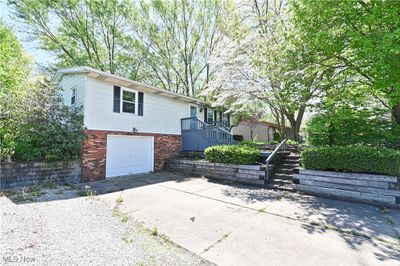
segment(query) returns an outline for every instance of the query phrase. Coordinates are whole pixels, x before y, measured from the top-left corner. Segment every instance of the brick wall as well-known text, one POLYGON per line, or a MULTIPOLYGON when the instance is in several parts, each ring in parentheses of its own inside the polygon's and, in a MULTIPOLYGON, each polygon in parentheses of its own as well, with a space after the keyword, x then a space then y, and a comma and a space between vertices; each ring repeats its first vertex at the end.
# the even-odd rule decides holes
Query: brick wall
POLYGON ((69 183, 76 183, 80 182, 81 176, 81 166, 79 161, 73 161, 71 162, 56 162, 52 163, 36 162, 2 162, 0 170, 0 188, 5 189, 23 186, 28 186, 42 183, 46 181, 50 181, 58 183, 68 182, 69 183))
POLYGON ((163 168, 165 163, 165 160, 171 158, 178 157, 180 149, 180 136, 178 135, 143 133, 136 133, 113 131, 90 130, 86 130, 85 133, 87 137, 83 145, 82 164, 82 180, 87 181, 100 180, 105 179, 106 156, 107 138, 107 134, 116 135, 150 136, 154 136, 154 156, 155 170, 159 170, 163 168))

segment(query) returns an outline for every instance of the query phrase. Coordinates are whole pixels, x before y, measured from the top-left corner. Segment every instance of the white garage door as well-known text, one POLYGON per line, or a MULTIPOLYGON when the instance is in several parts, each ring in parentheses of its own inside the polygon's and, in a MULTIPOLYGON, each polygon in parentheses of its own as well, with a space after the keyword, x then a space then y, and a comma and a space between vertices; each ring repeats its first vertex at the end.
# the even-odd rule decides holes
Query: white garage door
POLYGON ((139 136, 108 135, 107 138, 106 165, 106 178, 112 178, 112 177, 149 172, 154 170, 153 163, 154 158, 153 145, 153 137, 139 136))

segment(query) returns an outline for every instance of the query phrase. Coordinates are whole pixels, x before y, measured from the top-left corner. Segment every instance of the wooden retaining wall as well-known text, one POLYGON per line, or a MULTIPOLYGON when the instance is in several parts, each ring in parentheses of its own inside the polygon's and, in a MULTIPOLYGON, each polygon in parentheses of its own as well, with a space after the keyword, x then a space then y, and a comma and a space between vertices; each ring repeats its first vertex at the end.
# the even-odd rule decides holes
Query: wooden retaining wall
MULTIPOLYGON (((181 173, 193 175, 198 175, 210 178, 234 181, 237 182, 250 184, 259 186, 263 186, 264 182, 265 172, 265 168, 259 165, 240 165, 217 163, 210 162, 203 160, 177 159, 169 159, 166 164, 166 169, 174 171, 178 171, 181 173)), ((270 166, 270 170, 272 170, 272 166, 270 166)))
POLYGON ((305 193, 352 201, 366 203, 381 206, 386 206, 400 208, 400 177, 381 175, 354 173, 347 173, 326 171, 308 170, 300 170, 299 173, 294 175, 295 188, 299 191, 305 192, 305 193))

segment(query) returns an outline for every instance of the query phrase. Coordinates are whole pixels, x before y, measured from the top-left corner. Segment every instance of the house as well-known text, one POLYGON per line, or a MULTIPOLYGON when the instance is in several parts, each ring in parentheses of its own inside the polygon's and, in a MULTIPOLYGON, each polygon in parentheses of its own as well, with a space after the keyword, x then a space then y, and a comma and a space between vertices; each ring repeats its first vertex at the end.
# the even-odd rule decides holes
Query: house
POLYGON ((120 176, 154 171, 163 168, 166 159, 178 156, 181 149, 186 150, 197 150, 214 144, 223 143, 223 139, 231 139, 231 135, 223 129, 221 125, 230 125, 229 116, 211 108, 209 104, 200 100, 161 89, 88 67, 79 67, 58 70, 54 78, 61 88, 64 104, 81 108, 83 117, 86 139, 83 145, 82 156, 82 181, 100 180, 120 176))
POLYGON ((268 122, 258 121, 260 122, 250 124, 243 122, 241 122, 236 126, 232 128, 232 134, 238 138, 243 138, 243 140, 251 140, 269 142, 273 140, 273 135, 275 132, 279 132, 279 130, 280 126, 276 124, 268 122))

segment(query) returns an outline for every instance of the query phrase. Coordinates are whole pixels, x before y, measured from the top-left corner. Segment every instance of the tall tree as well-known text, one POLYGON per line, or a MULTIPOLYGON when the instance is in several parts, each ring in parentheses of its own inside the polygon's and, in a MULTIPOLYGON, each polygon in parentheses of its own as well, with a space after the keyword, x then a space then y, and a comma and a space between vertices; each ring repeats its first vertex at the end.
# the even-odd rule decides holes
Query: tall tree
POLYGON ((9 4, 14 7, 15 15, 27 25, 29 36, 40 41, 40 48, 54 53, 58 59, 56 67, 88 65, 112 73, 116 73, 128 76, 136 74, 137 59, 128 45, 132 42, 126 35, 127 26, 126 17, 130 11, 132 6, 128 0, 111 0, 107 1, 85 0, 61 0, 53 1, 31 0, 10 0, 9 4))
MULTIPOLYGON (((261 99, 268 104, 277 121, 284 127, 284 120, 290 121, 293 138, 297 140, 300 138, 299 133, 305 111, 309 105, 311 99, 317 95, 325 78, 325 70, 317 68, 307 57, 310 56, 308 47, 298 41, 296 30, 291 23, 291 15, 284 1, 266 1, 249 1, 241 5, 231 4, 227 10, 224 41, 219 48, 218 53, 213 59, 219 70, 207 91, 217 98, 216 104, 223 105, 235 99, 239 102, 245 102, 253 98, 261 99)), ((230 111, 235 112, 235 105, 230 111)))
POLYGON ((390 109, 394 120, 400 125, 400 5, 398 1, 366 0, 323 1, 301 0, 292 2, 294 13, 294 23, 299 29, 301 41, 309 46, 313 53, 319 55, 319 60, 314 61, 318 66, 331 68, 337 75, 348 76, 352 75, 352 79, 343 79, 348 83, 352 82, 364 85, 364 91, 375 96, 382 104, 390 109))
POLYGON ((135 14, 132 26, 137 29, 136 33, 139 40, 138 47, 146 66, 148 67, 149 80, 158 82, 156 84, 167 90, 193 96, 204 88, 212 74, 212 69, 207 61, 219 39, 218 27, 221 9, 220 2, 215 0, 208 1, 186 0, 163 1, 161 0, 153 0, 149 1, 141 1, 139 9, 139 14, 135 14))
POLYGON ((14 119, 16 106, 20 105, 26 96, 26 88, 31 71, 31 61, 24 51, 18 40, 10 27, 6 25, 0 20, 0 158, 8 158, 13 152, 15 143, 13 142, 17 131, 13 129, 15 121, 14 119))

